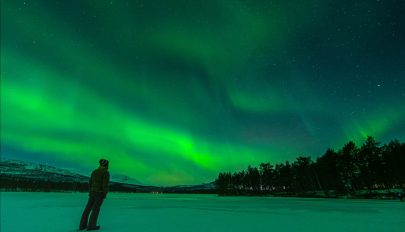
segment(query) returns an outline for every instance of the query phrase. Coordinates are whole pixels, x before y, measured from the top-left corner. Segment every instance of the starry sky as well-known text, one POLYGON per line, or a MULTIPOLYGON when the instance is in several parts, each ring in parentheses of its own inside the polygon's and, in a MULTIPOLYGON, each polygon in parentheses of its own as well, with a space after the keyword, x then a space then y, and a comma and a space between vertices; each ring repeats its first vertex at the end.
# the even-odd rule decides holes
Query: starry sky
POLYGON ((1 0, 1 155, 5 157, 46 163, 75 170, 88 175, 102 157, 110 160, 110 173, 130 176, 145 184, 162 185, 195 184, 213 181, 219 172, 240 170, 264 162, 275 163, 294 160, 299 154, 317 158, 329 147, 338 149, 351 139, 360 145, 369 134, 384 143, 394 139, 405 141, 405 1, 399 0, 272 0, 135 0, 131 1, 75 0, 1 0))

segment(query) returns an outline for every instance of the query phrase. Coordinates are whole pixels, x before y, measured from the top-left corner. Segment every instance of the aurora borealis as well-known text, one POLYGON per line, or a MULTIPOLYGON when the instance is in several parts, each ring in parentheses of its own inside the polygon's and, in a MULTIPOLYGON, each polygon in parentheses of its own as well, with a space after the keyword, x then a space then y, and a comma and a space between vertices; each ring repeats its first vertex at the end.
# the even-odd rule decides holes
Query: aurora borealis
POLYGON ((405 11, 405 2, 401 0, 340 1, 322 0, 261 1, 223 0, 151 0, 123 1, 1 0, 1 155, 9 158, 35 160, 74 169, 86 174, 97 165, 98 158, 110 159, 112 173, 123 174, 139 180, 143 183, 159 185, 194 184, 213 181, 219 172, 239 170, 263 162, 280 162, 294 159, 299 155, 309 155, 315 158, 329 148, 338 148, 351 139, 360 144, 370 134, 383 143, 393 139, 405 140, 405 11))

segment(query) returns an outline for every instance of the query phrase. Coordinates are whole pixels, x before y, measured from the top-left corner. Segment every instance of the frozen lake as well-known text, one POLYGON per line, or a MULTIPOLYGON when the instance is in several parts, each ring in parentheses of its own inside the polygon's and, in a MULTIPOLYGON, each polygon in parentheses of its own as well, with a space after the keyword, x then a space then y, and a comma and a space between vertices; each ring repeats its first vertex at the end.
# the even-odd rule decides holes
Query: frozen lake
MULTIPOLYGON (((101 231, 109 232, 150 231, 162 232, 167 231, 183 232, 188 231, 196 232, 219 231, 235 232, 242 231, 301 231, 378 232, 405 232, 405 203, 397 201, 363 200, 306 199, 290 198, 248 197, 219 197, 215 195, 177 195, 130 194, 110 193, 102 206, 99 219, 99 223, 102 227, 101 231)), ((1 192, 1 232, 44 232, 48 231, 53 232, 76 231, 78 226, 82 211, 87 201, 87 194, 83 193, 19 193, 1 192)))

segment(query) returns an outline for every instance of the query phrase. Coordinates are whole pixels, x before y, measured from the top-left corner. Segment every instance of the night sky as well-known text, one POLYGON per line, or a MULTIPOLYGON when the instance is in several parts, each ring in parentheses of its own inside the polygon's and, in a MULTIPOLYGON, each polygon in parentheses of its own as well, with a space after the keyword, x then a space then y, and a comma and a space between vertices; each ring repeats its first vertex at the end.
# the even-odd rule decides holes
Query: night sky
POLYGON ((318 157, 328 148, 338 149, 351 139, 360 146, 369 134, 384 144, 393 139, 405 141, 405 0, 291 0, 287 1, 231 0, 157 0, 109 1, 59 0, 39 1, 1 0, 1 155, 8 158, 40 162, 72 169, 87 175, 97 165, 100 158, 110 159, 110 173, 127 175, 146 184, 163 185, 194 184, 213 181, 219 172, 240 170, 264 162, 275 163, 294 160, 299 155, 318 157))

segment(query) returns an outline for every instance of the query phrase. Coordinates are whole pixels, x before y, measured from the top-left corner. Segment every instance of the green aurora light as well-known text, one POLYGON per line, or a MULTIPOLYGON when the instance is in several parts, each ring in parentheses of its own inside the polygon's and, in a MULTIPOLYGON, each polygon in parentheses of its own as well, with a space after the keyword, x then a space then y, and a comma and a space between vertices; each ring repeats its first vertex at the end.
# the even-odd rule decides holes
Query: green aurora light
POLYGON ((213 181, 219 172, 239 170, 263 162, 281 162, 294 159, 299 155, 319 156, 329 147, 336 148, 351 140, 361 144, 369 134, 384 142, 394 139, 405 140, 405 48, 405 22, 402 15, 405 5, 404 1, 323 1, 319 0, 299 1, 185 1, 77 1, 1 0, 1 156, 39 161, 75 169, 87 174, 101 156, 111 161, 111 172, 128 175, 146 184, 167 185, 200 183, 213 181))

